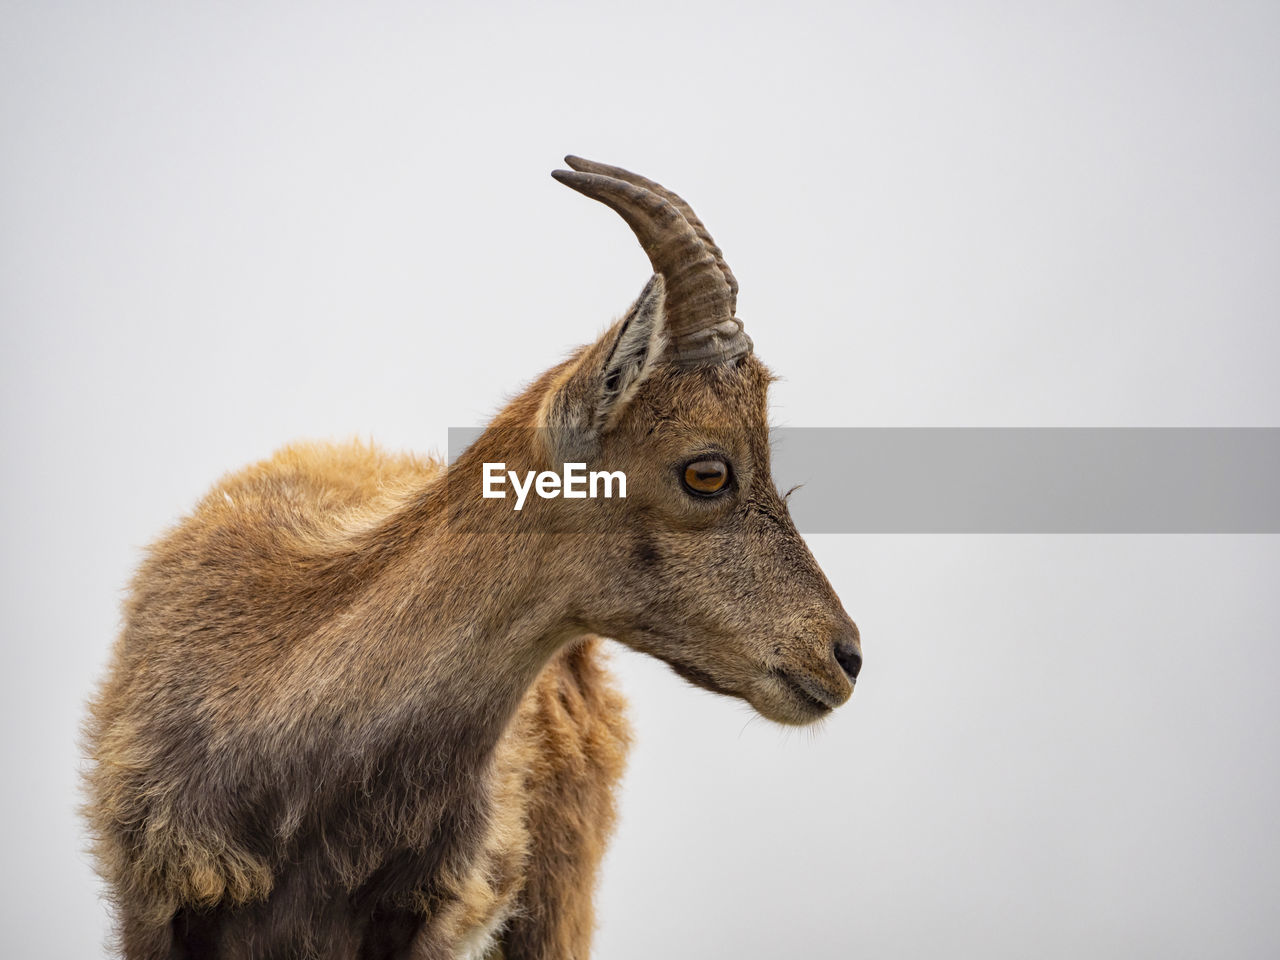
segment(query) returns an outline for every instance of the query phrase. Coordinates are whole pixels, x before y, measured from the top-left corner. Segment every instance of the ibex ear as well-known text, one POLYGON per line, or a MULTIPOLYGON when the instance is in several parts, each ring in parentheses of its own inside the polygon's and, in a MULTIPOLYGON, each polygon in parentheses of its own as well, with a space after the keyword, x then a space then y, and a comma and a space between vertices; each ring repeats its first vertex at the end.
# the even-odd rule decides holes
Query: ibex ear
POLYGON ((552 388, 542 405, 539 418, 553 463, 585 461, 597 451, 600 437, 613 426, 644 380, 660 361, 665 345, 664 283, 661 275, 654 274, 625 316, 583 352, 552 388))

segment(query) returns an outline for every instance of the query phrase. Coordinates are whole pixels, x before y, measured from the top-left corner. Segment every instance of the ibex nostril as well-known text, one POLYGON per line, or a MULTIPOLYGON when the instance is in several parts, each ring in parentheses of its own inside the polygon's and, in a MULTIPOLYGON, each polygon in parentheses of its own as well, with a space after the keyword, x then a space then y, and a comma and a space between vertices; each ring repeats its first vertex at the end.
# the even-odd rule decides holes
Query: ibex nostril
POLYGON ((859 645, 849 637, 845 636, 837 640, 834 645, 834 655, 837 662, 851 681, 855 681, 861 669, 862 661, 859 645))

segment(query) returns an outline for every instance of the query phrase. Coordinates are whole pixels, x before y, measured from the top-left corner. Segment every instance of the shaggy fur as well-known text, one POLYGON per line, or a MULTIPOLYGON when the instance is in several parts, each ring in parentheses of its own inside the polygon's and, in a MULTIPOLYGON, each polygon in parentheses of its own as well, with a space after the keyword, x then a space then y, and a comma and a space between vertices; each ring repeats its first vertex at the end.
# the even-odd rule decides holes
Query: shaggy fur
POLYGON ((613 817, 611 787, 622 771, 627 741, 623 704, 601 667, 600 640, 585 634, 554 652, 504 727, 485 716, 489 703, 472 704, 500 735, 488 745, 460 718, 413 717, 413 685, 395 681, 424 651, 380 648, 375 616, 368 633, 336 630, 326 621, 380 579, 355 541, 381 541, 385 520, 413 509, 421 489, 438 486, 440 464, 355 445, 287 447, 269 461, 223 481, 182 525, 154 547, 137 578, 107 683, 92 707, 89 737, 97 764, 90 776, 96 854, 121 911, 121 947, 126 957, 398 956, 411 939, 425 957, 431 940, 480 955, 504 919, 523 956, 584 956, 591 929, 589 890, 613 817), (375 947, 371 933, 385 926, 387 941, 406 941, 375 947), (170 625, 179 615, 187 620, 180 633, 170 625), (418 928, 432 916, 430 937, 418 928))
POLYGON ((360 445, 295 446, 224 480, 150 550, 132 585, 122 634, 87 723, 87 813, 98 863, 118 912, 120 950, 128 960, 334 958, 586 958, 591 947, 593 882, 614 817, 613 788, 623 768, 628 736, 621 701, 601 663, 601 635, 659 657, 695 684, 747 700, 774 721, 807 724, 849 697, 857 631, 792 525, 768 473, 765 368, 753 357, 687 370, 665 360, 662 281, 657 279, 619 323, 513 400, 453 467, 360 445), (503 461, 513 470, 557 468, 568 450, 628 477, 627 499, 547 500, 531 497, 519 514, 506 501, 481 499, 481 463, 503 461), (682 464, 713 454, 732 464, 733 486, 717 498, 696 498, 680 487, 682 464))

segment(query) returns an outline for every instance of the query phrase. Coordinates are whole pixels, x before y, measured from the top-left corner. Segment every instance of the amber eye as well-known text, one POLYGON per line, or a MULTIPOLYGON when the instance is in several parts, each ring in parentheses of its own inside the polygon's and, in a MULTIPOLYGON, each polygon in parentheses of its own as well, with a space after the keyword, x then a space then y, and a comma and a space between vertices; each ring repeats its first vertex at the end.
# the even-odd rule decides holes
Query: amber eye
POLYGON ((700 496, 710 496, 723 492, 729 481, 729 467, 726 462, 716 459, 705 459, 692 462, 684 467, 683 481, 685 486, 690 492, 700 496))

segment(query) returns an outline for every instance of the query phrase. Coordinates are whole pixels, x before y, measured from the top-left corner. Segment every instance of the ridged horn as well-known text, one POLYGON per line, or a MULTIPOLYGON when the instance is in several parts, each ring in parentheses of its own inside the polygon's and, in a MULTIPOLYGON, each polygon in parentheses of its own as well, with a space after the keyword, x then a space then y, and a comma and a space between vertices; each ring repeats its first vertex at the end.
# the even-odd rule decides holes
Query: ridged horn
POLYGON ((612 208, 628 223, 645 251, 655 272, 663 276, 666 288, 667 357, 682 367, 726 362, 751 353, 752 345, 734 314, 735 293, 716 259, 696 230, 671 200, 642 185, 602 173, 556 170, 553 177, 573 189, 612 208))
POLYGON ((739 288, 736 279, 724 259, 723 251, 715 242, 705 225, 685 200, 673 191, 645 177, 622 168, 570 155, 563 159, 575 171, 600 174, 618 179, 646 189, 668 200, 680 212, 715 259, 716 263, 729 285, 733 298, 731 309, 736 314, 736 296, 739 288))

